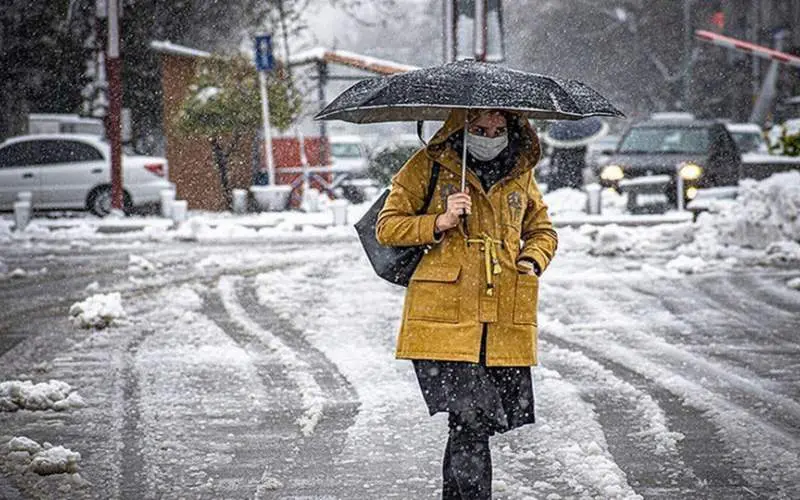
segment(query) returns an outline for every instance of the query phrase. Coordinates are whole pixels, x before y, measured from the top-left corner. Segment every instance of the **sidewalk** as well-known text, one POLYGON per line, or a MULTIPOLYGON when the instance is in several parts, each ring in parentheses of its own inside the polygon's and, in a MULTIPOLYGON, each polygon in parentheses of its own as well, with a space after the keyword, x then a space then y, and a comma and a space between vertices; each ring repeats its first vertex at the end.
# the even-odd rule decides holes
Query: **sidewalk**
MULTIPOLYGON (((257 231, 262 229, 281 228, 289 230, 302 230, 305 226, 323 230, 334 227, 333 217, 330 211, 307 213, 295 211, 267 212, 239 215, 226 212, 219 213, 205 212, 189 212, 187 221, 193 220, 211 229, 226 227, 239 227, 257 231)), ((85 229, 86 233, 113 234, 146 231, 168 231, 178 228, 172 220, 154 216, 149 217, 135 216, 123 218, 99 218, 91 216, 53 219, 45 218, 33 218, 28 228, 43 229, 51 231, 85 229)), ((647 215, 616 214, 610 215, 592 215, 576 213, 557 215, 552 218, 555 227, 578 227, 584 225, 604 226, 614 224, 621 226, 648 226, 691 222, 693 217, 692 212, 670 212, 665 214, 647 215)), ((349 206, 346 226, 352 226, 369 206, 363 205, 349 206)), ((10 218, 3 217, 1 223, 11 229, 13 222, 10 218)))

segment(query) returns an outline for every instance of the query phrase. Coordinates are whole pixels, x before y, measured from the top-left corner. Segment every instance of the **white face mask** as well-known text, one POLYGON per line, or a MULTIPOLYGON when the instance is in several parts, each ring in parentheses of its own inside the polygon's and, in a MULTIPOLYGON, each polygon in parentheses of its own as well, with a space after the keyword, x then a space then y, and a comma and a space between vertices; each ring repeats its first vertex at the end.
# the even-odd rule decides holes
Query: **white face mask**
POLYGON ((492 138, 476 135, 468 132, 467 137, 467 149, 472 156, 481 161, 489 161, 497 157, 508 145, 508 135, 506 134, 492 138))

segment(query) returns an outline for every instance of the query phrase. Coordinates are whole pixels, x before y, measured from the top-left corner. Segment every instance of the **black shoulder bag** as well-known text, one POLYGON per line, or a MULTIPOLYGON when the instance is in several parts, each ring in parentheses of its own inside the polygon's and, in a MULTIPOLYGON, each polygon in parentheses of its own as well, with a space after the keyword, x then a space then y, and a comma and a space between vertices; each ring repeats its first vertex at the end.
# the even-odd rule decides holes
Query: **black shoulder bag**
MULTIPOLYGON (((376 226, 379 214, 383 208, 391 190, 387 189, 375 202, 360 220, 356 223, 355 227, 363 247, 371 264, 378 276, 394 284, 407 287, 411 277, 422 257, 427 249, 427 245, 404 247, 394 247, 381 245, 377 240, 376 233, 376 226)), ((418 211, 417 216, 426 213, 435 191, 438 180, 440 167, 439 163, 433 162, 427 192, 422 208, 418 211)))

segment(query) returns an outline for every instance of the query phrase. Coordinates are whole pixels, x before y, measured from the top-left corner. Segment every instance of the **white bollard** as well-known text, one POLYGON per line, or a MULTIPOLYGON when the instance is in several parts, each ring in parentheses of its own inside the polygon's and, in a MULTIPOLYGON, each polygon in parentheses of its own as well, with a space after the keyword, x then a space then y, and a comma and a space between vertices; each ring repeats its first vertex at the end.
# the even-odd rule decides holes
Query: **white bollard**
POLYGON ((179 224, 186 221, 188 204, 186 200, 177 200, 172 203, 171 210, 171 218, 175 224, 179 224))
POLYGON ((677 194, 676 192, 677 206, 677 210, 681 212, 684 211, 684 180, 680 174, 681 165, 678 165, 676 175, 676 186, 677 194))
POLYGON ((333 226, 342 226, 347 224, 347 211, 349 204, 347 200, 339 199, 334 200, 330 203, 333 219, 333 226))
POLYGON ((176 194, 174 190, 170 189, 160 190, 160 206, 161 216, 165 218, 170 218, 172 205, 175 200, 176 194))
POLYGON ((17 201, 24 201, 31 202, 32 200, 32 192, 28 191, 17 192, 17 201))
POLYGON ((602 186, 601 185, 594 183, 584 186, 587 194, 587 200, 586 213, 593 215, 599 215, 602 211, 602 186))
POLYGON ((320 203, 320 190, 313 188, 309 188, 306 190, 304 190, 303 195, 302 208, 307 212, 318 212, 321 210, 320 203))
POLYGON ((28 201, 18 201, 13 204, 15 227, 15 231, 21 231, 25 229, 29 222, 31 217, 31 203, 28 201))
POLYGON ((232 189, 232 209, 235 214, 243 214, 247 212, 248 191, 241 189, 232 189))

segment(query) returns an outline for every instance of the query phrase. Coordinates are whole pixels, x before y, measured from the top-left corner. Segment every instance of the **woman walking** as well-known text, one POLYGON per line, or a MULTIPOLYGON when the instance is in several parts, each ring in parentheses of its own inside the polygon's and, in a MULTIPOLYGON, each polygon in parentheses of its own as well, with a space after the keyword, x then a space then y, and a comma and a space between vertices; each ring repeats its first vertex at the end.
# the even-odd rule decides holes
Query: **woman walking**
POLYGON ((534 422, 534 395, 530 367, 536 364, 536 316, 539 275, 547 268, 556 250, 557 239, 532 171, 540 156, 539 140, 525 117, 505 110, 454 110, 427 146, 416 153, 394 177, 391 192, 379 217, 375 233, 381 244, 392 246, 429 245, 429 249, 418 266, 408 286, 396 354, 399 359, 412 359, 422 393, 430 413, 445 412, 449 413, 449 436, 443 459, 443 499, 491 499, 491 460, 488 437, 534 422), (439 174, 427 212, 417 215, 424 204, 434 164, 439 164, 439 174), (461 163, 465 150, 467 157, 466 190, 461 191, 461 163))

